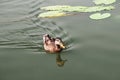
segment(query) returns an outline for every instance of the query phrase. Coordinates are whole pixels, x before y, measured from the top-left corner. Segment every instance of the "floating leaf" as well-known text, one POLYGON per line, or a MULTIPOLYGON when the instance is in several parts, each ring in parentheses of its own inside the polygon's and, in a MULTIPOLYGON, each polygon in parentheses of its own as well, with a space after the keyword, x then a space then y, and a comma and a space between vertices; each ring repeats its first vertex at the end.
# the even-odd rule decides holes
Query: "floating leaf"
POLYGON ((49 12, 45 12, 38 15, 38 17, 47 18, 58 17, 62 16, 66 16, 67 14, 65 12, 57 11, 47 11, 49 12))
POLYGON ((56 11, 69 12, 95 12, 105 10, 111 10, 115 8, 114 6, 96 6, 92 7, 80 6, 73 6, 61 5, 57 5, 55 6, 51 6, 43 7, 40 9, 45 10, 56 11))
POLYGON ((62 11, 71 12, 83 12, 89 7, 81 6, 72 6, 68 8, 65 8, 61 9, 62 11))
MULTIPOLYGON (((71 15, 66 13, 67 12, 94 12, 106 10, 111 10, 116 8, 113 6, 95 6, 91 7, 81 6, 76 6, 62 5, 57 5, 55 6, 50 6, 40 8, 43 10, 48 10, 48 12, 46 12, 39 14, 38 18, 39 17, 47 17, 48 18, 57 17, 71 15)), ((101 19, 106 18, 110 16, 111 15, 107 13, 102 15, 100 13, 98 14, 94 14, 90 16, 90 18, 95 19, 101 19)))
POLYGON ((96 5, 103 4, 111 4, 117 1, 115 0, 95 0, 93 1, 96 5))
POLYGON ((94 12, 106 10, 111 10, 115 8, 114 6, 95 6, 93 7, 89 7, 84 11, 89 12, 94 12))
POLYGON ((111 16, 111 14, 110 13, 106 13, 102 14, 100 13, 96 13, 89 16, 92 20, 93 19, 97 20, 107 18, 111 16))
POLYGON ((58 11, 65 11, 69 12, 82 11, 88 7, 82 6, 75 6, 63 5, 58 5, 54 6, 50 6, 39 8, 43 10, 58 11))
POLYGON ((60 11, 61 10, 70 8, 72 6, 66 5, 57 5, 53 6, 49 6, 40 8, 40 9, 45 10, 58 11, 59 10, 60 11))

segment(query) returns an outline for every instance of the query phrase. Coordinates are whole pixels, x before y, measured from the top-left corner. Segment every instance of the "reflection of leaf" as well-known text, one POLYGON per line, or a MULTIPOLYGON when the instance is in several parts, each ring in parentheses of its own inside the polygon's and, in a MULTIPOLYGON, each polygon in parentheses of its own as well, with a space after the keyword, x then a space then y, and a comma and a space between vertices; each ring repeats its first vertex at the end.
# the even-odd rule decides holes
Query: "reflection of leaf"
POLYGON ((71 12, 93 12, 105 10, 109 10, 114 9, 114 6, 95 6, 91 7, 81 6, 71 6, 61 5, 57 5, 55 6, 50 6, 40 8, 43 10, 58 11, 71 12))
POLYGON ((91 19, 96 19, 97 20, 107 18, 111 16, 111 14, 110 13, 106 13, 102 14, 100 13, 96 13, 89 16, 91 19))
POLYGON ((45 12, 38 15, 40 16, 37 17, 49 18, 62 16, 66 16, 67 14, 65 12, 57 11, 47 11, 49 12, 45 12))
POLYGON ((95 0, 93 1, 96 5, 103 4, 111 4, 117 1, 115 0, 95 0))

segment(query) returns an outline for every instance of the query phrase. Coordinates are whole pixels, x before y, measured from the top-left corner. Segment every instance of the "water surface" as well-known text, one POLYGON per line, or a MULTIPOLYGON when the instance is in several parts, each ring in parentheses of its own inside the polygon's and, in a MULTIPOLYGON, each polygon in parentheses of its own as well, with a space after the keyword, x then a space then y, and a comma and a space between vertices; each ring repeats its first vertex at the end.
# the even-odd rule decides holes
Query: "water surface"
POLYGON ((119 37, 120 31, 120 17, 119 6, 116 7, 116 10, 110 11, 112 13, 112 17, 108 18, 109 19, 99 20, 97 21, 89 19, 89 17, 90 13, 81 13, 78 15, 69 16, 56 18, 51 19, 37 18, 38 14, 42 12, 39 8, 43 6, 63 4, 68 5, 79 5, 92 6, 93 4, 91 0, 69 0, 71 1, 62 0, 58 1, 54 0, 1 0, 0 3, 0 59, 0 80, 55 80, 59 80, 63 79, 70 80, 76 79, 87 80, 120 80, 119 74, 120 74, 120 35, 119 37), (62 51, 60 56, 62 60, 67 60, 62 67, 57 66, 58 60, 57 62, 58 55, 47 54, 43 49, 42 36, 42 35, 46 33, 50 34, 53 37, 61 37, 65 43, 67 47, 68 48, 63 51, 62 51))

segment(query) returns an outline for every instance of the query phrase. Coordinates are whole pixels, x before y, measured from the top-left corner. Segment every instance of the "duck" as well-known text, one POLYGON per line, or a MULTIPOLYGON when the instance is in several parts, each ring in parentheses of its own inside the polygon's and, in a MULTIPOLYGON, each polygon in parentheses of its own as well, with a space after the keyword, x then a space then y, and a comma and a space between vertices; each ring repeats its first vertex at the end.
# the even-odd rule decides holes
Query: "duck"
POLYGON ((43 37, 43 41, 44 49, 46 52, 53 53, 58 53, 62 51, 62 50, 66 48, 64 45, 64 44, 61 38, 59 37, 53 38, 48 34, 44 34, 43 37))

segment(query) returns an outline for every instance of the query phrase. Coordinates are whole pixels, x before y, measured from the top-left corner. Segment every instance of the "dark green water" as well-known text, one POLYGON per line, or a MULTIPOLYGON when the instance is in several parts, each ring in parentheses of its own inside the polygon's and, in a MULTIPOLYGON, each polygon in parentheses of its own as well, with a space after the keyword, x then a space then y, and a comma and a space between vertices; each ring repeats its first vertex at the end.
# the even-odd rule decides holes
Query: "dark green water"
MULTIPOLYGON (((120 80, 120 24, 120 9, 118 5, 115 10, 109 12, 113 13, 112 14, 112 17, 102 20, 97 20, 99 21, 92 20, 88 17, 90 13, 80 13, 80 15, 78 15, 48 19, 37 18, 38 14, 42 12, 39 8, 43 6, 62 4, 79 5, 86 5, 90 6, 93 5, 92 0, 62 0, 58 1, 54 0, 0 0, 0 80, 71 80, 75 79, 82 80, 120 80), (67 47, 67 49, 61 52, 61 56, 62 60, 67 60, 64 64, 64 66, 60 67, 57 65, 57 61, 56 59, 58 56, 54 54, 46 54, 46 53, 43 49, 42 39, 42 35, 44 34, 47 33, 55 37, 57 36, 62 38, 65 43, 67 47)), ((120 1, 117 1, 117 3, 120 3, 120 1)))

